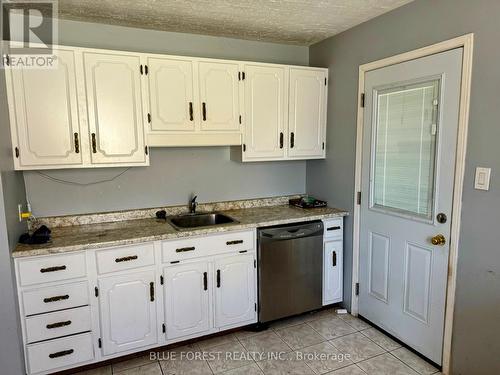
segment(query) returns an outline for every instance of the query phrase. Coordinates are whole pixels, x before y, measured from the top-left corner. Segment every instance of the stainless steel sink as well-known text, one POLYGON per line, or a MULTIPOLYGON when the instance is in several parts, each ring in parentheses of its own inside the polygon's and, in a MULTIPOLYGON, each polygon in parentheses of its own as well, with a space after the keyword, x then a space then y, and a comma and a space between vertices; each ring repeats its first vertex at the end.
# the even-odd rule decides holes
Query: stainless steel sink
POLYGON ((192 214, 188 214, 168 217, 167 221, 177 229, 181 229, 212 226, 224 224, 237 223, 237 221, 226 215, 219 213, 196 213, 192 214))

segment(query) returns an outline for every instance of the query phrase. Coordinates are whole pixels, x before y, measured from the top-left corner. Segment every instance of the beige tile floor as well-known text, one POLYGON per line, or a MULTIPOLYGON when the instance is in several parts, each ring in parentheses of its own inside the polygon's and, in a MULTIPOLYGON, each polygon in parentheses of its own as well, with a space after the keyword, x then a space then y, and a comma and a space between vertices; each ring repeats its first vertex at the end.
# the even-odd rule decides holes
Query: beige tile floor
POLYGON ((196 342, 162 352, 160 360, 151 360, 149 355, 136 358, 80 373, 77 375, 196 375, 200 374, 249 375, 311 374, 350 375, 428 375, 438 373, 437 369, 378 330, 361 320, 349 315, 337 315, 333 309, 329 309, 284 320, 273 324, 268 330, 258 333, 242 330, 225 335, 200 340, 196 342))

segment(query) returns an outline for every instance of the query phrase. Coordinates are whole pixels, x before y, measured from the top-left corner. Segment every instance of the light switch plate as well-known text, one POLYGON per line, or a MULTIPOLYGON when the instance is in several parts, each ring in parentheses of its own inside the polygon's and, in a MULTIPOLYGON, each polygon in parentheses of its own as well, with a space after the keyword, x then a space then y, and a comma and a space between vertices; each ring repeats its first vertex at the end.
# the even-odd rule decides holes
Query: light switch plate
POLYGON ((478 190, 483 190, 488 191, 489 189, 491 172, 491 168, 476 167, 475 179, 475 183, 474 188, 478 190))

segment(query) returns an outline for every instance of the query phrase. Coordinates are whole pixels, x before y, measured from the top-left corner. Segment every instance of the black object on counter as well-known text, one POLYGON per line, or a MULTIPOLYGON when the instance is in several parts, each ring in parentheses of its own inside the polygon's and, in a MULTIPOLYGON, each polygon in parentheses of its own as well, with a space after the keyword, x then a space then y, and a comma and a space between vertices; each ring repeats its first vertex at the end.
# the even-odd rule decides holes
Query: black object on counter
POLYGON ((166 220, 166 212, 165 210, 161 210, 156 212, 156 218, 160 220, 166 220))
POLYGON ((51 231, 47 226, 43 225, 40 227, 31 235, 29 233, 25 233, 21 235, 19 239, 19 243, 26 244, 42 244, 46 243, 50 241, 50 237, 51 231))
POLYGON ((289 199, 289 204, 296 207, 303 208, 319 208, 328 206, 326 201, 319 200, 315 198, 307 196, 293 199, 289 199))

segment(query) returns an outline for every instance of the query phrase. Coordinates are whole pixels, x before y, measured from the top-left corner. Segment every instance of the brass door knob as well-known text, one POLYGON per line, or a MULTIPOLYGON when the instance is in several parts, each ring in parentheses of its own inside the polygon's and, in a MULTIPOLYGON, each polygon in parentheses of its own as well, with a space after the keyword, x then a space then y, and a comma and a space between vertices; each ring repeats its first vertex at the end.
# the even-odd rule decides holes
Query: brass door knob
POLYGON ((440 246, 444 246, 446 243, 446 239, 443 234, 439 234, 431 238, 431 242, 433 245, 440 246))

